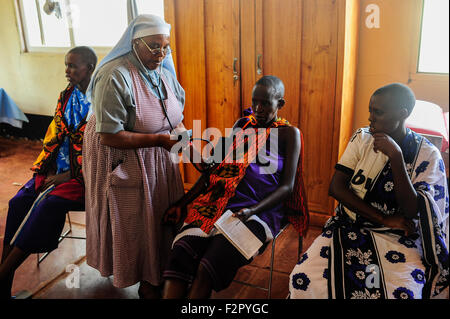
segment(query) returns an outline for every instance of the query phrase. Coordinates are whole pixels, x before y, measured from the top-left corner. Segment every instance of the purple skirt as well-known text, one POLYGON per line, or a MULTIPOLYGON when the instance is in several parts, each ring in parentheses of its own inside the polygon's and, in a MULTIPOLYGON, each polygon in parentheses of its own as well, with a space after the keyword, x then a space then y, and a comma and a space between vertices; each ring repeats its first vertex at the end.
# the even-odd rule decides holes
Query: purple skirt
MULTIPOLYGON (((250 263, 253 259, 247 260, 223 235, 219 234, 211 237, 185 236, 176 241, 173 247, 167 267, 163 274, 164 279, 174 278, 192 283, 200 263, 202 264, 209 274, 215 291, 219 291, 228 287, 234 278, 239 268, 250 263)), ((248 228, 264 243, 266 240, 265 230, 261 224, 252 220, 245 223, 248 228)), ((260 253, 266 248, 267 244, 265 244, 260 248, 260 253)))
MULTIPOLYGON (((12 245, 16 246, 25 252, 30 253, 40 253, 52 251, 58 247, 58 240, 64 226, 67 212, 73 210, 84 210, 84 202, 73 201, 53 195, 49 195, 36 206, 25 223, 12 245)), ((33 176, 19 191, 9 202, 9 207, 5 229, 4 244, 10 244, 16 233, 30 209, 39 194, 35 190, 35 180, 33 176)))

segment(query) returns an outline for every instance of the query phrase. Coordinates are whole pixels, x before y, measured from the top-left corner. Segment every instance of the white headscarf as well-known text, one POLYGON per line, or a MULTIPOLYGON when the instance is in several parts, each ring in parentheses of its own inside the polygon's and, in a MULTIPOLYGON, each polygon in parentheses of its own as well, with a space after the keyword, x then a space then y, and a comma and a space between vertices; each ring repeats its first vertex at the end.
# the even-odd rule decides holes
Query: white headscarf
MULTIPOLYGON (((124 55, 132 51, 132 40, 134 39, 157 34, 163 34, 169 36, 171 26, 164 21, 161 17, 155 15, 146 14, 138 16, 131 22, 118 42, 113 48, 102 60, 99 64, 94 74, 91 79, 86 95, 90 99, 91 96, 92 86, 95 81, 96 75, 103 65, 124 55)), ((169 52, 163 60, 162 67, 168 70, 176 77, 172 56, 169 52)))
POLYGON ((165 35, 170 36, 170 30, 171 26, 164 21, 163 19, 158 16, 152 15, 141 15, 136 17, 135 21, 134 32, 132 38, 133 39, 139 38, 152 35, 161 34, 165 35))

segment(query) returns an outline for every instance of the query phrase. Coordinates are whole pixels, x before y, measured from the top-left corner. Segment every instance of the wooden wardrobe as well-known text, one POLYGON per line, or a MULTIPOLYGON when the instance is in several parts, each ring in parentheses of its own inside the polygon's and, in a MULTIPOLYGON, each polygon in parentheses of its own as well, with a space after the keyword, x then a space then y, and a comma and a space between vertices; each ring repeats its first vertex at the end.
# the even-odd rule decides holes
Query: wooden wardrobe
MULTIPOLYGON (((179 81, 187 93, 184 115, 184 124, 188 129, 193 128, 193 120, 201 120, 202 131, 207 127, 217 127, 225 134, 225 128, 231 128, 236 120, 242 116, 242 110, 251 106, 251 94, 254 83, 263 75, 275 75, 283 80, 286 90, 285 96, 286 106, 278 113, 303 131, 305 154, 304 163, 304 175, 312 224, 321 226, 333 212, 335 203, 328 195, 328 187, 337 161, 352 133, 353 105, 358 19, 359 10, 358 1, 352 0, 165 0, 165 20, 172 25, 171 44, 174 54, 174 59, 179 81)), ((199 175, 190 164, 183 164, 183 179, 187 185, 194 183, 199 175)))

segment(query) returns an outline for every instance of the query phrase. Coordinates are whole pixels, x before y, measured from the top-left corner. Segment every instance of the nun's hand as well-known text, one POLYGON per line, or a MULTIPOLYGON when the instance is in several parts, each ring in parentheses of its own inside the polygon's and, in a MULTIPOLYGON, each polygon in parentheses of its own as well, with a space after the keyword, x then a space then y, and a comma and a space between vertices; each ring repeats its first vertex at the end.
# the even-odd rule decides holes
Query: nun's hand
POLYGON ((178 139, 177 139, 172 136, 168 134, 160 134, 159 137, 159 142, 160 146, 170 152, 171 151, 173 146, 178 143, 178 139))

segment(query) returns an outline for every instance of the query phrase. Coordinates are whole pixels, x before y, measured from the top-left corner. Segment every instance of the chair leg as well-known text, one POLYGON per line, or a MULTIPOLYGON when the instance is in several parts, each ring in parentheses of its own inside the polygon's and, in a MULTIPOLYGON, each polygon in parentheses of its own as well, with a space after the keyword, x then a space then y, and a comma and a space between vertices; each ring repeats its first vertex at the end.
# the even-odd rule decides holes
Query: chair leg
POLYGON ((277 237, 273 238, 272 245, 271 257, 270 266, 269 280, 268 289, 268 299, 272 298, 271 297, 272 282, 273 272, 274 258, 275 252, 275 248, 276 238, 277 237))
POLYGON ((297 261, 301 260, 300 259, 301 253, 302 255, 303 245, 303 237, 299 235, 298 246, 298 256, 297 261))
POLYGON ((68 212, 67 216, 69 224, 69 228, 70 230, 63 234, 62 237, 67 238, 73 239, 77 239, 86 240, 86 237, 74 236, 69 236, 66 234, 72 233, 72 226, 70 216, 70 212, 68 212))
MULTIPOLYGON (((68 234, 72 232, 72 226, 69 213, 67 213, 67 217, 69 224, 69 229, 67 230, 59 237, 58 242, 60 242, 65 238, 66 238, 68 234)), ((45 252, 40 258, 40 254, 38 252, 37 255, 37 265, 39 268, 40 263, 48 256, 49 252, 45 252)))
POLYGON ((289 224, 288 224, 284 226, 272 240, 272 248, 270 261, 269 274, 269 280, 268 287, 259 286, 249 283, 233 279, 233 283, 234 282, 248 286, 264 290, 268 292, 268 299, 272 298, 271 297, 271 293, 273 277, 274 265, 275 250, 276 240, 281 233, 287 228, 289 224))
POLYGON ((70 212, 67 213, 67 217, 69 224, 69 232, 70 234, 72 230, 72 226, 70 216, 70 212))

